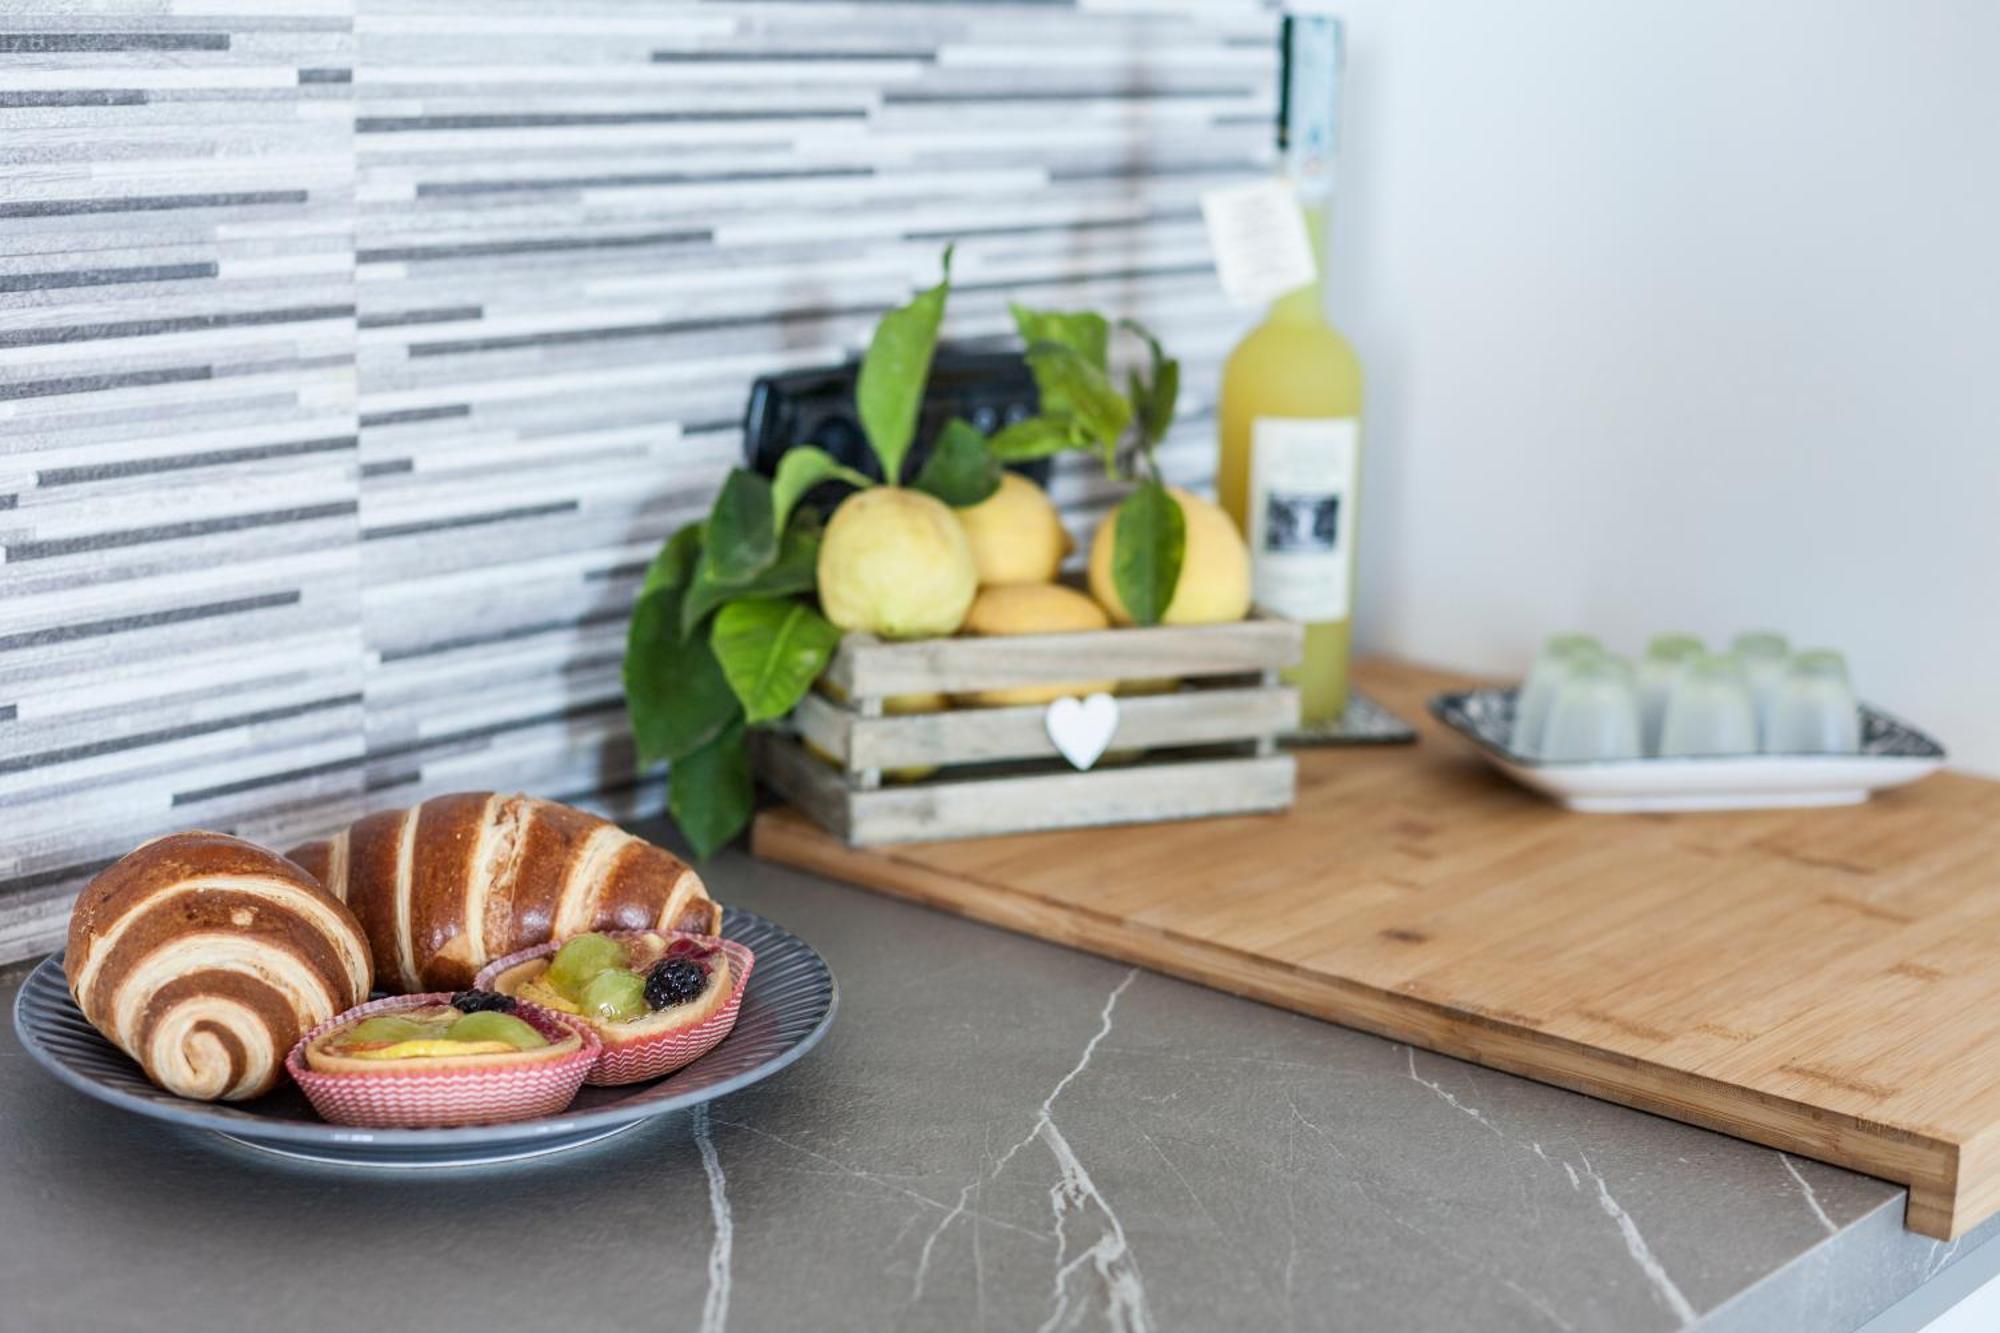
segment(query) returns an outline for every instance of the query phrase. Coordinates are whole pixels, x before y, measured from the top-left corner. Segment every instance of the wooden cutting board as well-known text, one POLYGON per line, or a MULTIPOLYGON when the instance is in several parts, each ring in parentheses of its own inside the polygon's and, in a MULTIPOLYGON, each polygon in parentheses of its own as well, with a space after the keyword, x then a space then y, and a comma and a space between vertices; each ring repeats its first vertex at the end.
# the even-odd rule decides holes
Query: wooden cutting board
POLYGON ((759 855, 1218 988, 1910 1185, 1909 1227, 1953 1239, 2000 1208, 2000 784, 1946 773, 1854 808, 1717 814, 1617 816, 1569 814, 1505 781, 1423 713, 1423 700, 1463 678, 1378 662, 1358 672, 1359 684, 1423 730, 1415 748, 1302 750, 1298 804, 1287 814, 852 850, 784 808, 760 816, 752 840, 759 855))

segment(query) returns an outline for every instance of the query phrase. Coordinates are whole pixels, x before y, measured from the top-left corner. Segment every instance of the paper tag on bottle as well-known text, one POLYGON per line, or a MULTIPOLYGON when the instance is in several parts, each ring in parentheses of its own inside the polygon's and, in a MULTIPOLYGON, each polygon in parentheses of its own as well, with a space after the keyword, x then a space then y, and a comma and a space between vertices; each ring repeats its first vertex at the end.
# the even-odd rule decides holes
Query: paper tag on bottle
POLYGON ((1201 196, 1201 205, 1218 273, 1226 298, 1236 306, 1259 307, 1317 280, 1315 257, 1296 193, 1288 180, 1271 179, 1207 191, 1201 196))

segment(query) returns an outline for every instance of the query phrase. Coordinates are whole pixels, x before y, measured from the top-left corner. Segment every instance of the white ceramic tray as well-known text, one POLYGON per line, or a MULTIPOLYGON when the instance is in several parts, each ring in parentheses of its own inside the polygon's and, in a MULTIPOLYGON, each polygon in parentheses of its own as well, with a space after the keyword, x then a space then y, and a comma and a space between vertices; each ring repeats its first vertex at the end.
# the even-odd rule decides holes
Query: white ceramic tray
POLYGON ((1447 693, 1433 697, 1428 705, 1434 717, 1473 742, 1482 755, 1510 777, 1575 811, 1594 813, 1701 811, 1855 804, 1866 800, 1871 792, 1909 783, 1939 770, 1946 760, 1945 748, 1919 729, 1871 706, 1861 705, 1862 751, 1853 755, 1763 755, 1709 758, 1679 757, 1605 761, 1546 761, 1517 754, 1509 748, 1517 690, 1510 687, 1447 693))

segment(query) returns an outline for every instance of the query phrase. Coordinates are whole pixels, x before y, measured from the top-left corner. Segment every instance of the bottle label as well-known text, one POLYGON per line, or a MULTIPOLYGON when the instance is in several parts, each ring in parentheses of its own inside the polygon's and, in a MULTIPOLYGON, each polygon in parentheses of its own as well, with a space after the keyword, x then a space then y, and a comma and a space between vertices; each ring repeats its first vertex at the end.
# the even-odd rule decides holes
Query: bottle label
POLYGON ((1249 518, 1255 603, 1271 612, 1301 622, 1341 621, 1350 617, 1351 547, 1359 446, 1359 421, 1354 418, 1315 419, 1259 417, 1252 422, 1249 518))

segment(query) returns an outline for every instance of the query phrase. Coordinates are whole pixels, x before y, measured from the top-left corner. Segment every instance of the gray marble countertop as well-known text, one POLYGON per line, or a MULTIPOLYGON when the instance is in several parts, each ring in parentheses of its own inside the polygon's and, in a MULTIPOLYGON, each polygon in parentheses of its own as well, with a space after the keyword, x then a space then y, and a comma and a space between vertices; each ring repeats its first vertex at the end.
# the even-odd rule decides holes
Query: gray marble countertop
MULTIPOLYGON (((705 870, 719 896, 781 921, 824 952, 842 983, 842 1013, 821 1049, 770 1083, 577 1154, 509 1168, 403 1176, 290 1166, 191 1132, 165 1129, 78 1096, 35 1070, 7 1028, 0 1056, 0 1329, 296 1329, 872 1329, 1849 1330, 1972 1254, 1993 1228, 1949 1246, 1901 1230, 1902 1190, 1875 1180, 730 855, 705 870)), ((8 1008, 24 968, 0 972, 8 1008)))

